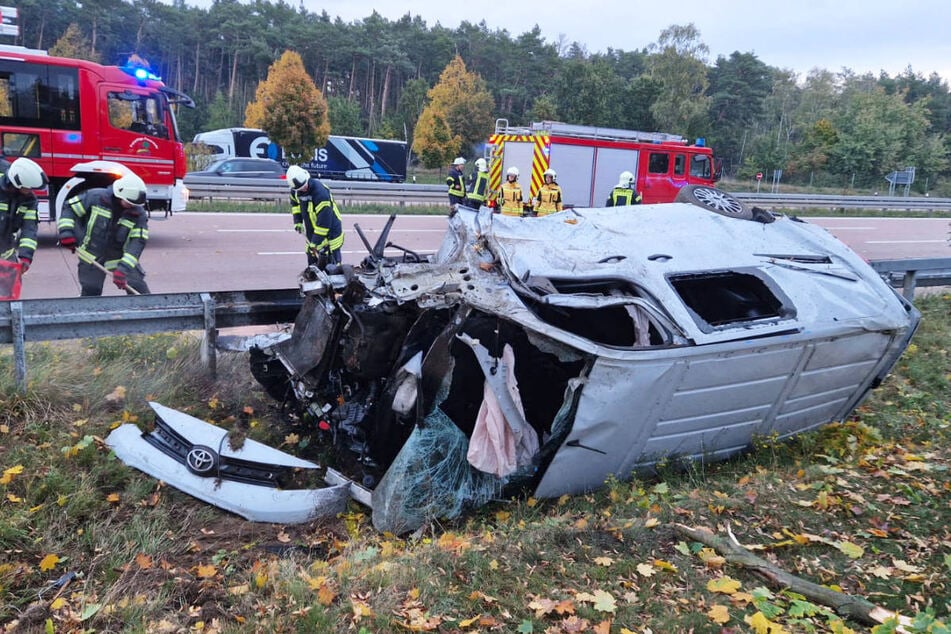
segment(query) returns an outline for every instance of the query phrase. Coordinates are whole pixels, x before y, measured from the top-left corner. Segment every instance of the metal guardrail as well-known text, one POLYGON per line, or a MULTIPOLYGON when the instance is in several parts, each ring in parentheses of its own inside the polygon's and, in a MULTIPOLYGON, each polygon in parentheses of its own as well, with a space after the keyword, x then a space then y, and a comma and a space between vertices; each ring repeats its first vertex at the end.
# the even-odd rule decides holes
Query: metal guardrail
POLYGON ((25 342, 191 330, 203 330, 202 360, 213 374, 216 369, 217 328, 223 328, 293 322, 302 302, 298 288, 280 290, 161 294, 154 295, 24 300, 0 303, 0 343, 13 343, 16 383, 22 391, 26 386, 26 367, 25 342))
MULTIPOLYGON (((219 328, 291 323, 303 304, 298 288, 277 290, 160 294, 153 295, 24 300, 0 303, 0 343, 13 343, 16 381, 20 390, 25 390, 27 381, 25 342, 192 330, 203 331, 202 360, 213 374, 216 369, 216 348, 219 328)), ((911 302, 916 286, 951 285, 951 258, 925 258, 921 259, 889 260, 870 262, 873 268, 897 286, 902 286, 904 295, 911 302)))
POLYGON ((927 211, 951 211, 951 198, 913 197, 824 195, 816 194, 782 194, 732 193, 734 197, 750 205, 767 207, 772 209, 807 208, 890 210, 927 211))
POLYGON ((881 274, 894 286, 900 285, 903 289, 902 294, 908 301, 912 301, 916 286, 942 286, 951 285, 951 258, 921 258, 917 259, 901 259, 873 261, 869 263, 875 271, 881 274))
MULTIPOLYGON (((376 202, 391 203, 396 205, 446 203, 446 186, 366 181, 326 181, 333 193, 335 200, 345 205, 360 202, 376 202)), ((289 192, 286 181, 274 179, 199 177, 187 174, 183 182, 189 190, 189 199, 234 200, 259 200, 281 202, 287 201, 289 192)))
MULTIPOLYGON (((745 203, 772 209, 797 209, 810 208, 933 211, 951 211, 951 198, 875 196, 849 196, 841 195, 746 193, 731 194, 745 203)), ((362 202, 380 202, 403 206, 409 204, 440 204, 446 202, 446 187, 442 185, 428 185, 366 181, 335 181, 327 181, 337 201, 346 204, 362 202)), ((187 175, 183 181, 190 191, 190 199, 287 201, 288 196, 287 181, 272 179, 201 177, 187 175)))

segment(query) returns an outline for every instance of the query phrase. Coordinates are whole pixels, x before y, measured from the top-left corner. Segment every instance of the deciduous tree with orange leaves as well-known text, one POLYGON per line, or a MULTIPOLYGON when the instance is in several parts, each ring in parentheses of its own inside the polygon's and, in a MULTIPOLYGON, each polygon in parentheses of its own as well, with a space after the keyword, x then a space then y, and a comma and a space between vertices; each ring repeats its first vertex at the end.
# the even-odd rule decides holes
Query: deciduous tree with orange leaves
POLYGON ((315 148, 322 146, 327 142, 330 132, 327 101, 305 69, 301 56, 296 52, 288 50, 269 67, 267 78, 258 84, 254 101, 248 104, 245 111, 245 126, 262 128, 272 140, 283 148, 289 160, 293 163, 296 156, 308 161, 315 148))
POLYGON ((457 55, 444 69, 437 84, 427 92, 429 102, 422 112, 416 127, 413 149, 427 167, 436 167, 448 163, 452 156, 469 154, 472 145, 486 139, 492 131, 494 100, 484 80, 476 73, 468 71, 461 57, 457 55))

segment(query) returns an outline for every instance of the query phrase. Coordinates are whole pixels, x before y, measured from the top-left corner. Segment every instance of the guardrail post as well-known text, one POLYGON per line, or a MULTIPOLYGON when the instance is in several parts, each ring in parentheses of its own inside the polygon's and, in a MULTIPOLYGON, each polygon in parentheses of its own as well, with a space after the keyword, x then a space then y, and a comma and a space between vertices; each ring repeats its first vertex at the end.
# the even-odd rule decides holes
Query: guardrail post
POLYGON ((212 377, 216 377, 217 371, 217 359, 216 355, 217 337, 217 333, 215 317, 215 301, 209 293, 201 293, 201 297, 203 308, 203 314, 204 332, 201 349, 201 360, 204 367, 208 370, 212 377))
POLYGON ((902 293, 905 299, 913 303, 915 293, 917 272, 918 271, 910 270, 905 272, 903 283, 903 289, 902 293))
POLYGON ((25 323, 23 317, 23 306, 22 302, 16 301, 10 304, 11 311, 12 341, 14 349, 15 371, 15 377, 17 388, 20 392, 25 392, 27 387, 25 344, 25 323))

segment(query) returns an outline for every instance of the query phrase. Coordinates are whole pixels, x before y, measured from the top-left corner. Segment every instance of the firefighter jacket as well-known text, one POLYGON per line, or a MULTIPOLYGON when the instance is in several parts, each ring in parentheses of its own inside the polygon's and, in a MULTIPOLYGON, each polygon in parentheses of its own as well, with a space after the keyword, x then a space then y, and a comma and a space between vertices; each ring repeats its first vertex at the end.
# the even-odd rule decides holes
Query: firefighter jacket
POLYGON ((632 189, 624 187, 615 187, 604 205, 608 207, 640 204, 642 200, 641 194, 632 189))
POLYGON ((466 194, 463 177, 463 172, 455 166, 450 168, 446 181, 450 205, 464 204, 466 194))
POLYGON ((90 264, 95 261, 112 271, 118 268, 127 274, 134 270, 142 271, 138 261, 148 242, 147 212, 141 204, 125 208, 122 200, 114 196, 111 187, 91 189, 67 200, 57 224, 60 239, 71 236, 77 240, 76 253, 81 261, 90 264))
POLYGON ((15 253, 19 259, 24 259, 32 262, 37 244, 36 240, 38 219, 37 214, 37 202, 35 196, 31 193, 23 195, 10 184, 5 174, 0 174, 0 259, 12 260, 15 253))
POLYGON ((562 198, 562 192, 560 186, 553 182, 543 184, 539 190, 535 199, 535 203, 534 208, 539 216, 549 215, 563 209, 562 198))
POLYGON ((523 216, 523 199, 521 186, 517 181, 513 182, 506 180, 502 185, 499 191, 498 200, 500 210, 503 215, 514 216, 523 216))
POLYGON ((341 213, 330 191, 319 179, 313 178, 308 181, 307 189, 303 192, 292 190, 290 195, 291 209, 295 226, 302 225, 303 232, 307 240, 306 250, 309 254, 316 255, 325 251, 329 253, 337 252, 342 248, 344 241, 341 213))
POLYGON ((468 190, 467 198, 475 207, 479 207, 486 202, 488 195, 488 189, 489 177, 488 172, 477 171, 470 176, 468 190))

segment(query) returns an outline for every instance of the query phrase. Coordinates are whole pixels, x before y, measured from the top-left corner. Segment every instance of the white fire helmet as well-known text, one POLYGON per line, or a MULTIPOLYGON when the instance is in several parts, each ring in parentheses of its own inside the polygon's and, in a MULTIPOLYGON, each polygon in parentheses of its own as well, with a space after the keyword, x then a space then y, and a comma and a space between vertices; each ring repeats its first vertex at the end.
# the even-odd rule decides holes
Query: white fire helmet
POLYGON ((286 172, 286 178, 289 188, 295 190, 300 189, 308 183, 310 179, 310 173, 299 165, 290 165, 286 172))
POLYGON ((520 173, 518 168, 514 166, 507 168, 506 175, 509 176, 514 176, 518 178, 520 173))
POLYGON ((550 168, 543 173, 543 176, 551 176, 551 177, 553 181, 557 180, 557 174, 555 170, 550 168))
POLYGON ((113 183, 113 192, 116 197, 132 204, 139 205, 143 204, 146 200, 147 189, 143 180, 137 175, 133 173, 129 173, 122 176, 113 183))
POLYGON ((455 166, 460 166, 465 165, 466 161, 463 157, 456 157, 458 158, 454 159, 453 164, 455 166))
POLYGON ((7 172, 7 178, 12 185, 19 189, 41 189, 47 186, 48 179, 41 167, 31 159, 24 157, 19 157, 10 166, 7 172))
POLYGON ((480 158, 475 161, 475 165, 478 171, 483 172, 487 172, 487 163, 484 158, 480 158))
POLYGON ((630 188, 635 178, 632 172, 628 171, 623 171, 619 177, 619 181, 616 187, 625 188, 630 188))

